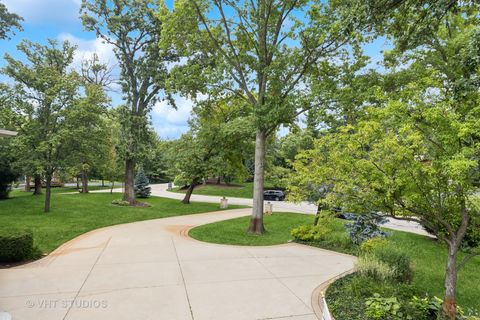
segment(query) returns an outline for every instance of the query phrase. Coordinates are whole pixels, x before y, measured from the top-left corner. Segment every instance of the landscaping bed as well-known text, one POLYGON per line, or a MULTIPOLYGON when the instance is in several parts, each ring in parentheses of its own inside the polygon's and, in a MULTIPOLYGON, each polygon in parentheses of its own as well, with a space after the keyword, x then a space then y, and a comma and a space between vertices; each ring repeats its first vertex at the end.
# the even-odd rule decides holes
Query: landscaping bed
MULTIPOLYGON (((444 288, 444 276, 446 260, 446 247, 435 239, 415 234, 385 229, 380 231, 387 237, 374 237, 357 244, 348 235, 352 228, 345 228, 345 221, 331 218, 320 219, 318 227, 304 226, 294 229, 292 233, 298 242, 337 251, 349 253, 359 256, 356 273, 335 281, 328 290, 326 298, 332 313, 336 320, 379 320, 383 319, 396 320, 404 319, 421 320, 434 320, 440 312, 444 288)), ((458 274, 458 303, 464 316, 458 319, 480 319, 469 314, 475 314, 479 307, 480 295, 478 288, 480 281, 480 257, 475 257, 458 274)), ((463 258, 463 252, 458 259, 463 258)))

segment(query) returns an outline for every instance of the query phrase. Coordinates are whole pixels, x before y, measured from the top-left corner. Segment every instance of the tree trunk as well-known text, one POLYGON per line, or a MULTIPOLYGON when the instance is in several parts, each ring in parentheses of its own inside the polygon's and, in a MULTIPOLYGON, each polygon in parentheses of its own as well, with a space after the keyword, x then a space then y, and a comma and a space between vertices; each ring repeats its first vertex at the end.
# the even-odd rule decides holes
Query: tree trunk
POLYGON ((456 258, 458 250, 456 245, 457 244, 453 243, 448 245, 448 255, 446 271, 445 280, 445 294, 442 308, 444 317, 449 320, 456 320, 456 308, 457 310, 456 301, 456 294, 457 272, 456 258))
POLYGON ((46 190, 45 201, 44 212, 47 213, 50 211, 51 192, 51 187, 52 175, 51 173, 47 173, 46 176, 46 190))
POLYGON ((135 164, 133 159, 129 159, 127 158, 125 162, 125 188, 124 193, 123 200, 128 201, 130 205, 134 205, 135 203, 134 179, 134 172, 135 164))
POLYGON ((190 203, 190 199, 196 184, 195 182, 192 182, 189 186, 186 193, 184 198, 181 202, 185 204, 189 204, 190 203))
POLYGON ((105 187, 104 179, 102 177, 102 187, 105 187))
POLYGON ((79 178, 77 174, 76 179, 76 186, 77 190, 80 190, 79 178))
POLYGON ((221 183, 221 176, 218 176, 217 179, 217 185, 220 185, 221 183))
POLYGON ((25 186, 24 191, 29 192, 30 192, 31 184, 31 178, 30 176, 26 176, 25 179, 25 186))
POLYGON ((82 170, 82 193, 88 193, 88 172, 87 174, 86 170, 82 170))
POLYGON ((35 175, 34 178, 34 191, 33 195, 40 195, 42 194, 41 185, 41 177, 39 175, 35 175))
POLYGON ((113 192, 115 181, 112 181, 110 192, 111 195, 113 192))
POLYGON ((317 206, 317 209, 314 220, 313 225, 316 226, 318 225, 318 222, 320 217, 320 213, 322 209, 322 207, 319 203, 317 206))
POLYGON ((265 230, 263 222, 264 198, 264 174, 265 152, 266 136, 266 132, 262 130, 257 130, 256 134, 255 153, 255 164, 254 179, 253 202, 252 217, 251 215, 250 225, 248 229, 249 233, 263 234, 265 230))

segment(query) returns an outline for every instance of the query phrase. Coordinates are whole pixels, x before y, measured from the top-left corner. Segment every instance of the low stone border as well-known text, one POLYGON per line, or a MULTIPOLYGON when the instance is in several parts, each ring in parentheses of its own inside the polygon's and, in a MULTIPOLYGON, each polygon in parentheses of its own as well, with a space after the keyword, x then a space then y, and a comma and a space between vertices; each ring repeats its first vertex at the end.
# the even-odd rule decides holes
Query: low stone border
POLYGON ((335 320, 330 313, 328 309, 327 303, 325 299, 325 293, 328 288, 332 283, 341 278, 351 274, 355 272, 355 268, 347 271, 323 283, 316 287, 312 294, 311 299, 311 304, 314 312, 317 318, 323 320, 335 320))

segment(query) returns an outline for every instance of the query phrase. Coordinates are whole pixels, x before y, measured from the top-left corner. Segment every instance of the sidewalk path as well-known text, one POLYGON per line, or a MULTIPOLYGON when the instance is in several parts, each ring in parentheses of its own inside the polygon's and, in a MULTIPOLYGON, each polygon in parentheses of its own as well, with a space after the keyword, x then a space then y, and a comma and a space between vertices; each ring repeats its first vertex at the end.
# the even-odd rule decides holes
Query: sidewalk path
POLYGON ((355 257, 292 243, 274 246, 255 247, 219 245, 200 242, 186 236, 188 229, 194 226, 247 215, 250 209, 233 210, 145 221, 103 228, 85 234, 65 244, 45 258, 16 268, 0 270, 0 310, 7 311, 16 320, 129 320, 133 319, 150 320, 196 320, 277 319, 310 320, 316 319, 310 302, 312 293, 317 285, 353 267, 355 257))
MULTIPOLYGON (((316 206, 307 202, 295 203, 283 201, 265 201, 265 203, 270 202, 272 205, 274 212, 292 212, 308 214, 315 214, 317 210, 316 206)), ((408 232, 422 235, 431 236, 419 224, 412 222, 388 218, 388 222, 382 226, 390 229, 408 232)), ((182 200, 184 196, 184 194, 167 191, 167 184, 157 184, 151 185, 152 191, 152 195, 169 198, 182 200)), ((213 196, 197 195, 193 194, 191 197, 191 201, 201 202, 220 203, 220 196, 213 196)), ((228 200, 229 204, 252 206, 253 200, 244 198, 237 198, 229 197, 228 200)), ((120 192, 121 189, 114 190, 120 192)))

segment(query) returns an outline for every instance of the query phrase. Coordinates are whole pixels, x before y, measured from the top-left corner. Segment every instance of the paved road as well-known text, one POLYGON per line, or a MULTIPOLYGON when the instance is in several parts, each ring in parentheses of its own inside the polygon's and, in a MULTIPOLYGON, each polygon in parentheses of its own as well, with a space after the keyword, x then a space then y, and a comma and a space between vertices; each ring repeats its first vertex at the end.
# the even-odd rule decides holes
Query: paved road
MULTIPOLYGON (((265 201, 265 204, 270 203, 272 204, 274 212, 294 212, 308 214, 315 214, 317 209, 316 206, 308 202, 294 203, 283 201, 265 201)), ((404 231, 429 236, 429 234, 417 223, 393 219, 390 218, 384 227, 396 230, 404 231)), ((171 192, 167 191, 167 184, 156 184, 151 186, 153 195, 163 197, 177 199, 183 199, 183 194, 171 192)), ((217 196, 194 195, 191 198, 192 201, 203 202, 219 203, 221 197, 217 196)), ((252 199, 238 198, 228 198, 229 204, 252 206, 253 201, 252 199)))
POLYGON ((190 227, 250 214, 250 209, 233 210, 152 220, 99 229, 83 235, 67 243, 45 258, 20 267, 0 270, 0 308, 9 313, 17 320, 176 320, 275 319, 316 320, 311 303, 312 291, 321 283, 352 268, 354 263, 353 257, 333 252, 292 243, 283 245, 263 247, 229 246, 203 243, 189 238, 185 235, 190 227))

